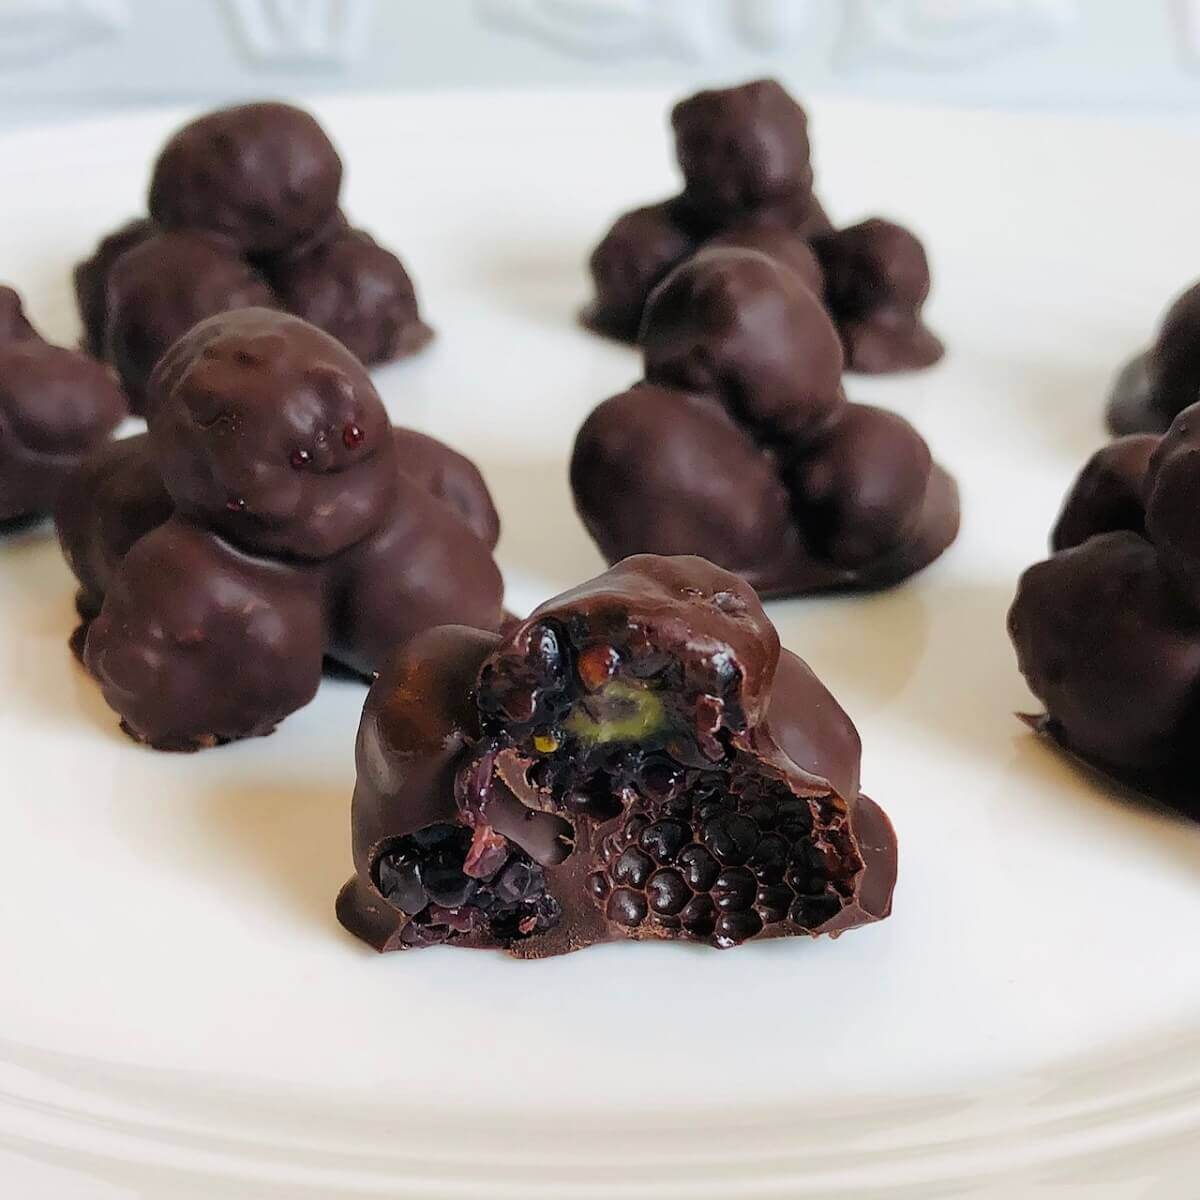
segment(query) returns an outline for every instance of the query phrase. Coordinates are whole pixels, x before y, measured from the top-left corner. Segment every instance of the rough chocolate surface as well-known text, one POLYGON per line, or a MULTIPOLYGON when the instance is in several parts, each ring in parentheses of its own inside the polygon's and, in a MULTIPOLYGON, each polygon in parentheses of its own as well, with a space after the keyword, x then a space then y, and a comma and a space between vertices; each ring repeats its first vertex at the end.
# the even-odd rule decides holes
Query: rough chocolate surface
POLYGON ((106 366, 85 354, 46 343, 36 332, 24 314, 18 294, 12 288, 0 287, 0 521, 7 522, 51 513, 61 486, 92 448, 103 442, 126 414, 125 398, 106 366))
POLYGON ((926 367, 942 356, 943 346, 922 323, 921 310, 931 288, 928 264, 921 243, 901 226, 876 218, 837 232, 814 194, 807 119, 803 109, 774 80, 760 80, 736 87, 702 92, 677 104, 671 117, 684 187, 679 197, 631 211, 618 219, 590 257, 595 296, 581 316, 595 330, 630 342, 638 338, 643 310, 652 291, 676 266, 703 247, 716 245, 758 249, 799 273, 807 286, 822 295, 844 343, 847 369, 876 373, 926 367))
POLYGON ((505 950, 519 958, 545 957, 616 939, 680 939, 726 948, 757 938, 834 933, 888 916, 896 873, 896 838, 884 813, 859 791, 860 741, 849 719, 804 663, 781 648, 756 596, 741 579, 699 558, 639 556, 543 605, 505 637, 459 627, 428 629, 398 649, 370 691, 359 730, 352 828, 355 873, 338 898, 337 915, 349 930, 382 952, 440 944, 505 950))
POLYGON ((1196 283, 1177 298, 1166 313, 1154 342, 1147 350, 1131 359, 1118 374, 1109 397, 1107 415, 1109 426, 1114 434, 1164 433, 1183 410, 1200 401, 1200 283, 1196 283))
POLYGON ((296 318, 268 309, 240 309, 199 323, 161 360, 150 381, 147 436, 105 446, 85 465, 61 496, 56 517, 63 549, 81 584, 81 656, 131 736, 164 749, 191 749, 266 732, 313 696, 326 657, 362 676, 372 675, 392 646, 424 628, 449 621, 495 630, 501 623, 501 581, 491 555, 499 525, 484 483, 471 463, 429 437, 393 428, 361 363, 332 337, 296 318))
POLYGON ((1009 627, 1023 675, 1047 712, 1032 722, 1037 729, 1105 775, 1200 816, 1194 783, 1200 744, 1200 550, 1194 518, 1200 498, 1200 405, 1182 411, 1163 437, 1133 435, 1116 441, 1093 457, 1068 497, 1052 538, 1053 556, 1025 572, 1009 617, 1009 627))
POLYGON ((841 385, 843 358, 838 335, 821 303, 797 272, 753 249, 709 248, 679 266, 655 291, 646 310, 642 331, 646 379, 600 405, 582 426, 574 450, 570 475, 580 517, 610 563, 634 553, 700 554, 746 578, 763 595, 783 595, 831 589, 884 587, 899 582, 936 559, 957 536, 959 512, 955 482, 932 461, 927 444, 903 418, 877 408, 847 403, 841 385))
POLYGON ((420 349, 433 335, 420 317, 412 281, 398 259, 361 230, 351 227, 337 205, 343 165, 335 149, 312 115, 282 103, 260 103, 219 110, 187 124, 168 141, 154 167, 149 199, 151 219, 137 219, 102 240, 95 253, 75 269, 75 286, 87 346, 115 363, 136 405, 140 405, 151 369, 171 344, 197 320, 238 307, 279 305, 333 334, 368 364, 404 357, 420 349))

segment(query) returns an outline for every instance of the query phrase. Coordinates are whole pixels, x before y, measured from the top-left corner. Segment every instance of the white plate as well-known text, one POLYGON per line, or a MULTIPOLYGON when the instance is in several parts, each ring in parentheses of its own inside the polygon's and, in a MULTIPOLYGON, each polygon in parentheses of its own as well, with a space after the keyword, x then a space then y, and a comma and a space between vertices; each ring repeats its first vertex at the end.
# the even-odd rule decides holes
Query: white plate
MULTIPOLYGON (((1195 1198, 1200 1147, 1200 830, 1102 792, 1022 731, 1010 714, 1029 705, 1003 627, 1017 572, 1037 557, 1066 484, 1101 436, 1101 396, 1112 367, 1144 337, 1169 297, 1198 271, 1196 129, 822 103, 813 107, 822 194, 844 220, 879 210, 908 221, 928 239, 937 283, 930 319, 951 347, 942 367, 906 378, 849 381, 852 396, 890 404, 914 420, 963 484, 962 538, 936 567, 891 595, 772 604, 784 642, 809 660, 857 720, 865 745, 864 782, 897 824, 903 857, 893 919, 833 942, 780 941, 724 953, 675 945, 616 945, 537 965, 448 950, 377 958, 336 925, 332 898, 349 871, 348 804, 360 687, 332 681, 272 738, 179 758, 132 745, 68 655, 72 583, 51 539, 39 530, 0 545, 0 954, 0 1177, 23 1185, 4 1194, 100 1197, 740 1197, 1195 1198)), ((426 356, 377 373, 394 417, 443 437, 479 460, 506 523, 499 555, 518 609, 592 574, 602 565, 571 510, 565 467, 574 430, 591 406, 638 375, 636 355, 576 328, 587 250, 616 212, 673 186, 661 95, 524 95, 345 100, 319 107, 349 164, 348 209, 409 261, 440 339, 426 356)), ((0 142, 5 171, 0 265, 52 336, 74 337, 68 269, 101 233, 138 209, 149 160, 178 113, 10 136, 0 142)))

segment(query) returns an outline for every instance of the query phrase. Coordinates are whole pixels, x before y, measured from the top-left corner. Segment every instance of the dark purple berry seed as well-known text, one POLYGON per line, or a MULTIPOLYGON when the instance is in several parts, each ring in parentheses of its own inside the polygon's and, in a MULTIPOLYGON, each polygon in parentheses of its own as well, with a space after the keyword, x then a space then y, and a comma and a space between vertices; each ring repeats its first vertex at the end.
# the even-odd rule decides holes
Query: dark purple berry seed
POLYGON ((427 893, 432 901, 447 908, 455 908, 465 903, 474 892, 476 885, 475 881, 463 873, 460 867, 451 863, 434 860, 423 867, 421 874, 422 882, 427 893))
POLYGON ((809 802, 794 796, 779 801, 776 821, 777 827, 793 838, 807 835, 812 830, 812 814, 809 802))
POLYGON ((607 918, 626 927, 636 927, 644 921, 647 915, 647 904, 644 896, 628 888, 619 888, 614 891, 609 899, 606 909, 607 918))
POLYGON ((756 848, 760 836, 757 826, 749 818, 737 813, 727 812, 706 822, 702 832, 703 841, 716 858, 724 864, 739 865, 748 861, 756 848))
POLYGON ((379 889, 389 902, 410 916, 418 913, 429 903, 429 897, 422 884, 418 862, 414 860, 399 859, 391 855, 386 855, 379 862, 378 875, 379 889))
POLYGON ((641 791, 648 799, 660 802, 667 801, 676 795, 684 780, 684 772, 674 764, 658 761, 651 761, 644 764, 638 774, 638 784, 641 791))
POLYGON ((650 823, 648 818, 640 814, 635 814, 629 818, 624 827, 624 836, 629 841, 634 841, 638 839, 643 831, 648 827, 650 823))
POLYGON ((761 830, 770 828, 773 824, 776 816, 776 805, 765 801, 759 800, 742 809, 743 814, 755 823, 761 830))
POLYGON ((681 912, 692 897, 692 892, 678 871, 669 868, 656 871, 648 880, 647 891, 650 907, 656 914, 673 916, 681 912))
POLYGON ((746 867, 734 867, 723 870, 718 877, 712 889, 713 899, 722 911, 743 911, 750 908, 754 900, 757 883, 752 873, 746 867))
POLYGON ((710 853, 700 845, 693 844, 684 848, 678 856, 677 863, 686 881, 693 890, 702 892, 707 891, 713 886, 720 872, 720 866, 710 853))
POLYGON ((712 932, 716 919, 716 908, 711 898, 707 895, 699 895, 693 897, 680 913, 679 918, 684 929, 697 937, 708 937, 712 932))
POLYGON ((439 823, 427 826, 410 835, 412 842, 422 850, 443 846, 459 841, 469 841, 469 835, 466 830, 458 826, 446 823, 439 823))
POLYGON ((593 872, 588 876, 587 887, 590 895, 598 902, 604 902, 611 890, 611 885, 606 875, 602 872, 593 872))
POLYGON ((544 880, 536 878, 532 864, 514 859, 505 865, 491 885, 491 889, 499 902, 505 905, 515 904, 532 897, 535 892, 541 890, 544 880))
POLYGON ((768 834, 761 839, 756 848, 750 864, 751 868, 758 879, 765 883, 778 883, 783 879, 786 868, 789 847, 784 838, 777 834, 768 834))
POLYGON ((721 948, 730 948, 752 938, 762 930, 763 924, 758 914, 751 910, 746 912, 724 913, 717 919, 713 933, 714 942, 721 948))
POLYGON ((689 830, 680 820, 668 819, 653 823, 643 830, 639 838, 639 845, 658 863, 672 862, 689 839, 689 830))
POLYGON ((612 874, 615 881, 622 884, 628 884, 639 888, 644 886, 654 868, 654 862, 647 854, 635 847, 628 847, 615 862, 612 874))
POLYGON ((820 897, 807 896, 797 899, 789 914, 792 921, 803 929, 816 929, 834 917, 842 906, 835 896, 825 895, 820 897))
POLYGON ((786 917, 794 897, 790 888, 779 884, 758 887, 755 899, 755 907, 766 922, 778 922, 786 917))

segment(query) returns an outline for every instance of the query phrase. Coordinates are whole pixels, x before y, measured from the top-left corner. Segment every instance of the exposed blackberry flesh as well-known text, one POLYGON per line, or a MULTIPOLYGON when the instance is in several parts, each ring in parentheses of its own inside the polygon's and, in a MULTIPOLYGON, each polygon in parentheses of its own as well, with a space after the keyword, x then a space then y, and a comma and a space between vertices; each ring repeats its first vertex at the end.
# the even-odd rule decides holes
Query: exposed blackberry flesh
POLYGON ((544 869, 518 848, 511 847, 499 866, 481 879, 463 870, 474 838, 471 830, 464 826, 443 823, 430 826, 395 842, 379 859, 376 870, 378 890, 393 904, 413 918, 400 934, 403 944, 412 948, 440 944, 460 934, 482 929, 501 940, 527 936, 551 927, 562 915, 557 901, 547 894, 544 869))

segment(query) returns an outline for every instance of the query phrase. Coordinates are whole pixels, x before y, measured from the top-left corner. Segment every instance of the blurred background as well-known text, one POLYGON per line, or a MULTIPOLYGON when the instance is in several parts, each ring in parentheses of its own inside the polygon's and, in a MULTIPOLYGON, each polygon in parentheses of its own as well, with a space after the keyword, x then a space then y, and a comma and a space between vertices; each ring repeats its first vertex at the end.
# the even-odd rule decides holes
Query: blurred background
POLYGON ((973 106, 1143 112, 1200 108, 1200 0, 0 0, 0 125, 11 127, 163 101, 212 102, 249 96, 449 87, 608 87, 659 84, 691 85, 770 72, 803 93, 842 93, 973 106))

